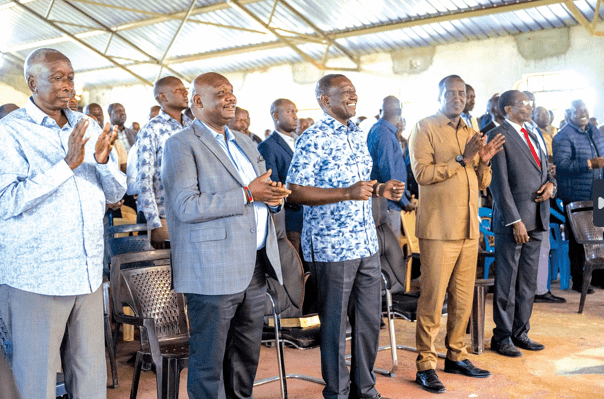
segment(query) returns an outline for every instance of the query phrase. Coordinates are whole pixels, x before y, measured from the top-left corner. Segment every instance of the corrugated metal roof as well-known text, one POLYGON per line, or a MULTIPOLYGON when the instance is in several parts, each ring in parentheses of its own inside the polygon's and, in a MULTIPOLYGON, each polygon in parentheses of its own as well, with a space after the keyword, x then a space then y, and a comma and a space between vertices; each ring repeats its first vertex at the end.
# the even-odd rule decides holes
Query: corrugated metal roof
MULTIPOLYGON (((191 0, 168 0, 161 2, 142 2, 138 0, 91 0, 86 2, 58 0, 53 2, 48 18, 71 35, 125 66, 149 81, 153 81, 159 71, 158 61, 165 57, 172 69, 189 79, 201 71, 215 70, 225 72, 249 70, 305 61, 300 51, 320 64, 324 58, 326 46, 320 43, 323 38, 308 21, 337 42, 328 49, 328 59, 349 56, 353 58, 372 53, 472 40, 479 40, 576 25, 577 21, 564 1, 546 0, 351 0, 280 0, 275 8, 275 0, 234 0, 265 23, 270 19, 270 28, 297 45, 298 51, 288 46, 256 20, 227 2, 218 0, 196 0, 193 11, 166 55, 167 49, 191 4, 191 0)), ((24 59, 31 50, 42 45, 56 48, 70 57, 76 71, 88 71, 77 75, 82 85, 115 85, 137 83, 137 78, 112 64, 107 58, 91 51, 32 14, 25 7, 45 17, 52 0, 21 0, 23 7, 8 0, 0 0, 0 24, 7 33, 0 37, 0 50, 24 59)), ((588 21, 593 18, 596 0, 578 0, 573 3, 588 21)), ((604 7, 600 7, 600 19, 604 14, 604 7)))

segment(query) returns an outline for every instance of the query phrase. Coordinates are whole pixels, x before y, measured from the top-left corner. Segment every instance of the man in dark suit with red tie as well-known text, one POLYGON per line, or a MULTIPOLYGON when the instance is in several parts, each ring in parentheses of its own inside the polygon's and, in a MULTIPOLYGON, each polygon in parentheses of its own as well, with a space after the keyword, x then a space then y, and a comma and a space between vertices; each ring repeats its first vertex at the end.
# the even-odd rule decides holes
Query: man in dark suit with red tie
POLYGON ((496 238, 495 255, 496 263, 495 288, 493 307, 493 317, 496 325, 490 348, 503 356, 518 357, 522 355, 518 348, 535 351, 544 349, 544 346, 533 341, 528 337, 529 325, 536 288, 541 241, 549 225, 549 200, 556 192, 556 183, 550 172, 547 155, 543 139, 531 131, 532 101, 523 92, 512 90, 502 94, 499 100, 500 111, 506 116, 505 122, 488 133, 490 139, 500 133, 506 137, 503 149, 492 158, 492 181, 490 187, 494 198, 493 229, 496 238))

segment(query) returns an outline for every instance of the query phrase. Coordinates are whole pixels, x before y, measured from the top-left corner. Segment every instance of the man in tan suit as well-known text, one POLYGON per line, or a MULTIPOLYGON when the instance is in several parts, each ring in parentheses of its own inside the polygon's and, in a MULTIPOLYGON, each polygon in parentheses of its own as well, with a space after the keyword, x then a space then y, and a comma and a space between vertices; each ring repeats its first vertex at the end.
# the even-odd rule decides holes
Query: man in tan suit
POLYGON ((479 233, 478 218, 478 206, 479 190, 485 189, 491 181, 490 159, 501 149, 504 141, 500 134, 486 145, 486 137, 469 127, 460 117, 466 103, 466 85, 459 76, 451 75, 439 82, 439 97, 440 109, 435 115, 419 120, 410 136, 410 152, 412 169, 419 185, 420 201, 417 213, 417 225, 416 234, 419 239, 421 258, 421 295, 418 302, 417 315, 416 343, 418 349, 416 382, 425 390, 435 393, 445 392, 445 388, 435 373, 437 358, 434 342, 439 330, 444 296, 448 292, 448 315, 446 345, 448 350, 444 371, 474 377, 489 377, 491 372, 475 368, 468 359, 468 354, 464 341, 464 336, 470 315, 476 271, 479 233))

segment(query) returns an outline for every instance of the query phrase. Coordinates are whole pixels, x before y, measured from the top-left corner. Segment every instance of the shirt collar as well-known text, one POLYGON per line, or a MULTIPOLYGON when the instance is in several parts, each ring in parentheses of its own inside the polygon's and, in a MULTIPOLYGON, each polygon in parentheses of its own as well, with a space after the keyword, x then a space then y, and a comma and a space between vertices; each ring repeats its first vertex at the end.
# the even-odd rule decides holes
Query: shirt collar
MULTIPOLYGON (((168 114, 162 109, 160 109, 160 111, 158 115, 160 117, 165 121, 175 120, 177 123, 178 121, 168 114)), ((181 113, 182 123, 183 126, 186 124, 184 123, 190 121, 190 118, 183 113, 181 113)))
MULTIPOLYGON (((205 122, 198 120, 200 119, 195 119, 195 123, 199 123, 201 127, 202 126, 206 128, 215 138, 220 140, 224 140, 223 135, 220 133, 216 131, 207 124, 205 122)), ((235 141, 235 137, 231 130, 226 125, 225 127, 225 132, 227 140, 228 141, 235 141)))
MULTIPOLYGON (((448 125, 452 126, 451 125, 452 121, 445 115, 439 110, 436 114, 436 119, 438 123, 439 123, 441 127, 448 125)), ((467 125, 464 119, 463 119, 460 114, 459 124, 460 122, 459 128, 463 128, 468 126, 467 125)), ((452 127, 455 128, 457 127, 452 127)))
POLYGON ((516 123, 511 121, 510 119, 506 118, 505 120, 513 127, 516 132, 520 134, 522 128, 525 128, 524 123, 522 126, 516 123))
POLYGON ((390 132, 396 135, 398 129, 396 126, 384 119, 380 118, 376 123, 380 123, 381 124, 390 132))
POLYGON ((344 128, 346 129, 346 133, 355 132, 360 130, 356 124, 349 119, 347 122, 347 126, 346 126, 339 121, 334 118, 330 115, 325 112, 324 113, 322 120, 327 124, 331 126, 332 126, 335 131, 338 131, 344 128))
MULTIPOLYGON (((57 123, 51 117, 40 109, 34 102, 31 96, 25 106, 27 113, 37 125, 42 125, 47 117, 50 121, 57 123)), ((77 117, 76 113, 75 113, 68 108, 63 108, 63 112, 67 118, 70 126, 75 126, 75 124, 77 117)))

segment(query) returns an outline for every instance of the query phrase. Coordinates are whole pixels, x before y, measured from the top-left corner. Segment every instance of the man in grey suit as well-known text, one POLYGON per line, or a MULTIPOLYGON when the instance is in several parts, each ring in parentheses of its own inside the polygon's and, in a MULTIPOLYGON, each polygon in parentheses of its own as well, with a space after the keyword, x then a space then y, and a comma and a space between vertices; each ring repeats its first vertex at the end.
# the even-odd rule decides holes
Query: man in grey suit
POLYGON ((283 200, 290 192, 279 183, 270 181, 270 171, 265 171, 265 162, 258 152, 254 143, 242 134, 230 131, 226 125, 234 116, 236 101, 232 86, 225 77, 216 73, 205 73, 194 79, 192 86, 192 111, 196 119, 192 125, 166 140, 161 176, 165 186, 167 218, 171 242, 175 291, 186 294, 191 330, 188 393, 190 398, 251 398, 260 350, 266 287, 266 273, 282 282, 281 271, 275 228, 269 212, 280 212, 283 200))
POLYGON ((494 198, 493 227, 496 242, 495 251, 496 267, 493 312, 495 327, 490 348, 503 356, 518 357, 522 355, 518 348, 535 351, 544 349, 544 346, 533 341, 528 336, 529 324, 536 288, 540 248, 543 234, 549 227, 549 200, 555 193, 556 183, 550 172, 545 145, 541 137, 531 131, 532 101, 523 92, 512 90, 502 94, 499 100, 500 111, 506 116, 505 122, 488 133, 490 139, 501 133, 505 138, 504 149, 492 158, 492 181, 490 187, 494 198))

